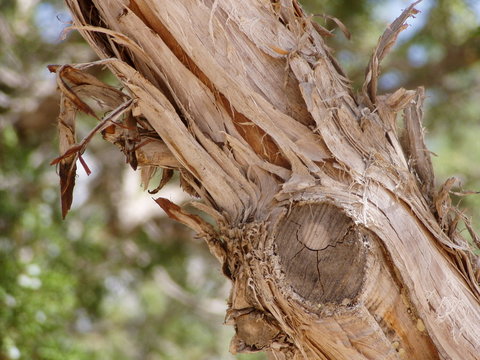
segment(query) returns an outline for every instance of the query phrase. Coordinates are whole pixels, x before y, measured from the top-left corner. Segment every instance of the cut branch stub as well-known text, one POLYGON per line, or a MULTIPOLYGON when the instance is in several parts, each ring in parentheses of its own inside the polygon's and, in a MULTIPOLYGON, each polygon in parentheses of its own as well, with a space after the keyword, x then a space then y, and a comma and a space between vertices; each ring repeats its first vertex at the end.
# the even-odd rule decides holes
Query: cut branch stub
POLYGON ((313 304, 323 304, 327 303, 342 304, 350 303, 358 296, 363 285, 366 265, 366 246, 362 241, 362 237, 354 225, 353 221, 349 218, 337 207, 326 203, 307 205, 294 207, 278 229, 276 236, 277 251, 284 271, 287 283, 291 285, 296 293, 313 304))
POLYGON ((375 233, 354 222, 347 213, 327 201, 295 202, 286 215, 264 226, 250 224, 231 233, 233 241, 226 241, 228 267, 232 275, 233 287, 227 313, 227 321, 235 325, 236 333, 230 348, 234 352, 247 352, 266 350, 274 353, 274 358, 293 350, 293 355, 284 359, 331 359, 340 360, 393 359, 439 360, 438 353, 429 335, 425 330, 425 324, 408 298, 408 292, 403 285, 403 280, 392 265, 388 253, 375 233))

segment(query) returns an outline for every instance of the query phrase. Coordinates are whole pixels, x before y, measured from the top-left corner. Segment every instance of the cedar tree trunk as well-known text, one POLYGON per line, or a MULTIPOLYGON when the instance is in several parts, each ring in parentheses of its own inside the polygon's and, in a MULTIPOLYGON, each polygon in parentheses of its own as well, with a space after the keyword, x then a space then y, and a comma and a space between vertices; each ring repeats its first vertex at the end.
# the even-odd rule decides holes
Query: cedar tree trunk
POLYGON ((59 124, 61 156, 52 162, 59 165, 64 216, 71 205, 77 159, 89 171, 81 156, 93 133, 101 132, 105 139, 118 145, 133 168, 139 168, 145 185, 157 169, 163 169, 162 186, 178 171, 183 189, 199 200, 192 204, 214 220, 214 225, 163 198, 155 200, 171 217, 193 228, 207 243, 233 285, 225 321, 235 327, 236 334, 231 343, 232 353, 266 351, 271 359, 453 359, 472 360, 480 358, 480 300, 478 262, 457 230, 457 223, 464 220, 475 241, 479 241, 465 217, 451 205, 449 191, 455 184, 453 177, 435 192, 430 155, 423 141, 422 112, 424 89, 402 90, 379 96, 376 90, 380 64, 410 15, 417 13, 413 5, 406 9, 380 38, 367 69, 361 95, 354 95, 349 81, 323 41, 331 33, 312 21, 295 0, 66 0, 74 18, 72 27, 80 32, 101 59, 95 63, 53 66, 62 96, 59 124), (80 110, 100 120, 97 127, 79 144, 75 138, 75 114, 80 110), (121 91, 99 81, 83 70, 94 65, 108 66, 122 84, 121 91), (83 100, 91 97, 107 112, 102 116, 83 100), (401 115, 403 125, 397 125, 397 115, 401 115))

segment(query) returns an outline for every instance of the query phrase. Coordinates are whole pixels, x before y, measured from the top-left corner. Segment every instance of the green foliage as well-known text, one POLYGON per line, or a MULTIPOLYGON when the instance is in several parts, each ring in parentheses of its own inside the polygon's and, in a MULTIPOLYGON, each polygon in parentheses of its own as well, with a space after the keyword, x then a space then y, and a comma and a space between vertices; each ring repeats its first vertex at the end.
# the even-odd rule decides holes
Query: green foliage
POLYGON ((0 201, 0 262, 0 353, 4 359, 14 359, 18 356, 43 359, 58 359, 68 356, 72 359, 84 359, 86 355, 77 344, 66 336, 66 324, 74 318, 77 300, 74 293, 79 279, 69 264, 74 255, 74 250, 64 238, 66 224, 54 224, 54 219, 60 215, 46 200, 56 191, 55 184, 50 182, 48 158, 53 155, 53 148, 46 154, 36 146, 21 144, 13 126, 5 126, 0 136, 0 172, 1 176, 0 201))
MULTIPOLYGON (((56 156, 54 124, 58 106, 53 77, 46 74, 45 64, 89 61, 94 57, 77 34, 70 35, 67 42, 60 42, 56 36, 46 35, 45 27, 62 23, 54 17, 58 12, 61 21, 67 21, 60 1, 7 1, 0 3, 0 359, 64 359, 68 360, 141 359, 230 359, 226 351, 234 329, 222 325, 225 302, 228 290, 218 267, 202 243, 194 240, 189 232, 153 211, 143 222, 125 219, 123 198, 127 176, 124 161, 114 148, 100 141, 94 141, 85 157, 94 171, 89 180, 80 172, 72 212, 64 222, 60 220, 57 178, 53 168, 47 164, 56 156)), ((390 91, 397 86, 412 88, 425 84, 428 96, 426 119, 429 147, 440 156, 434 159, 439 184, 452 175, 460 176, 466 189, 480 190, 480 175, 476 160, 480 155, 479 103, 476 99, 480 82, 479 12, 473 12, 474 0, 423 0, 423 13, 408 21, 411 25, 383 66, 382 91, 390 91)), ((381 32, 407 2, 401 1, 304 0, 304 4, 312 13, 327 13, 341 19, 353 34, 350 42, 336 29, 336 37, 327 40, 354 83, 355 90, 360 88, 366 63, 381 32)), ((478 213, 480 201, 477 196, 463 198, 462 203, 478 213)), ((260 360, 265 358, 263 354, 239 355, 238 359, 260 360)), ((319 17, 318 21, 329 29, 334 24, 319 17)), ((153 201, 148 198, 138 209, 153 201)))

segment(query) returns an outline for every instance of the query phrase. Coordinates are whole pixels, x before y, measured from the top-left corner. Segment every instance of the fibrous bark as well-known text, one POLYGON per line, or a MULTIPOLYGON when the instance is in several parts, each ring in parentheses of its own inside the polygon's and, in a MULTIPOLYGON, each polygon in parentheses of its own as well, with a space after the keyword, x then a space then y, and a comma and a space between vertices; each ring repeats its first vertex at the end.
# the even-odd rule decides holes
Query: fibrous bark
POLYGON ((435 193, 430 155, 423 142, 422 115, 423 89, 412 91, 401 89, 392 94, 377 95, 376 85, 380 61, 388 52, 409 16, 417 11, 410 5, 381 37, 368 66, 362 96, 354 96, 348 80, 328 50, 322 37, 327 32, 303 12, 296 0, 155 0, 66 0, 74 16, 74 25, 102 59, 95 64, 108 66, 124 86, 123 93, 102 84, 82 72, 89 64, 50 68, 58 73, 64 108, 60 121, 62 137, 60 162, 64 213, 70 204, 75 162, 88 140, 74 146, 74 114, 77 109, 98 116, 81 98, 87 94, 114 111, 101 119, 97 130, 123 150, 132 168, 139 166, 147 183, 153 169, 164 169, 164 184, 178 170, 183 188, 201 201, 193 204, 215 220, 215 227, 163 198, 156 201, 171 217, 190 226, 204 238, 233 284, 226 321, 234 325, 237 333, 231 344, 232 352, 267 351, 273 359, 477 359, 480 352, 480 294, 474 254, 455 228, 462 215, 452 207, 448 197, 453 179, 435 193), (403 113, 404 129, 397 129, 397 114, 403 113))

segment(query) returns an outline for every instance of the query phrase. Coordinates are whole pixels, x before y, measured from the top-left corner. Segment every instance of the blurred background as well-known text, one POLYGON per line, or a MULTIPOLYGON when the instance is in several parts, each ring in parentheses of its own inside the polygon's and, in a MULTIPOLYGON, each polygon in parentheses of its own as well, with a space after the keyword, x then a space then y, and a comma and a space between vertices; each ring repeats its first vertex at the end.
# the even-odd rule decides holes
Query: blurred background
MULTIPOLYGON (((88 178, 79 166, 73 208, 65 221, 61 220, 58 179, 55 170, 49 163, 57 154, 56 119, 59 101, 54 78, 46 69, 46 65, 92 61, 96 58, 76 32, 69 34, 65 41, 59 35, 70 19, 61 1, 17 0, 0 0, 0 360, 31 359, 89 359, 146 360, 169 359, 236 359, 227 352, 233 328, 222 325, 229 286, 204 244, 183 227, 167 219, 162 211, 141 188, 137 174, 126 165, 122 154, 98 137, 91 143, 84 157, 93 172, 88 178)), ((410 89, 423 85, 427 88, 426 120, 428 146, 437 155, 434 159, 438 185, 453 175, 461 178, 464 189, 480 191, 480 0, 425 0, 417 6, 422 12, 408 22, 411 26, 402 33, 396 46, 383 65, 384 72, 380 80, 380 92, 389 92, 401 86, 410 89)), ((364 70, 376 41, 386 27, 410 3, 400 0, 301 0, 307 10, 316 14, 325 13, 339 18, 353 34, 349 42, 338 29, 328 42, 358 90, 362 82, 364 70)), ((478 230, 479 195, 461 199, 461 206, 477 219, 474 224, 478 230)), ((170 185, 159 194, 177 203, 186 199, 178 187, 170 185)), ((80 138, 95 124, 92 119, 83 116, 77 123, 80 138)), ((240 359, 265 359, 261 353, 236 357, 240 359)), ((323 26, 333 30, 334 24, 317 17, 323 26)), ((115 84, 115 79, 104 73, 105 80, 115 84)))

